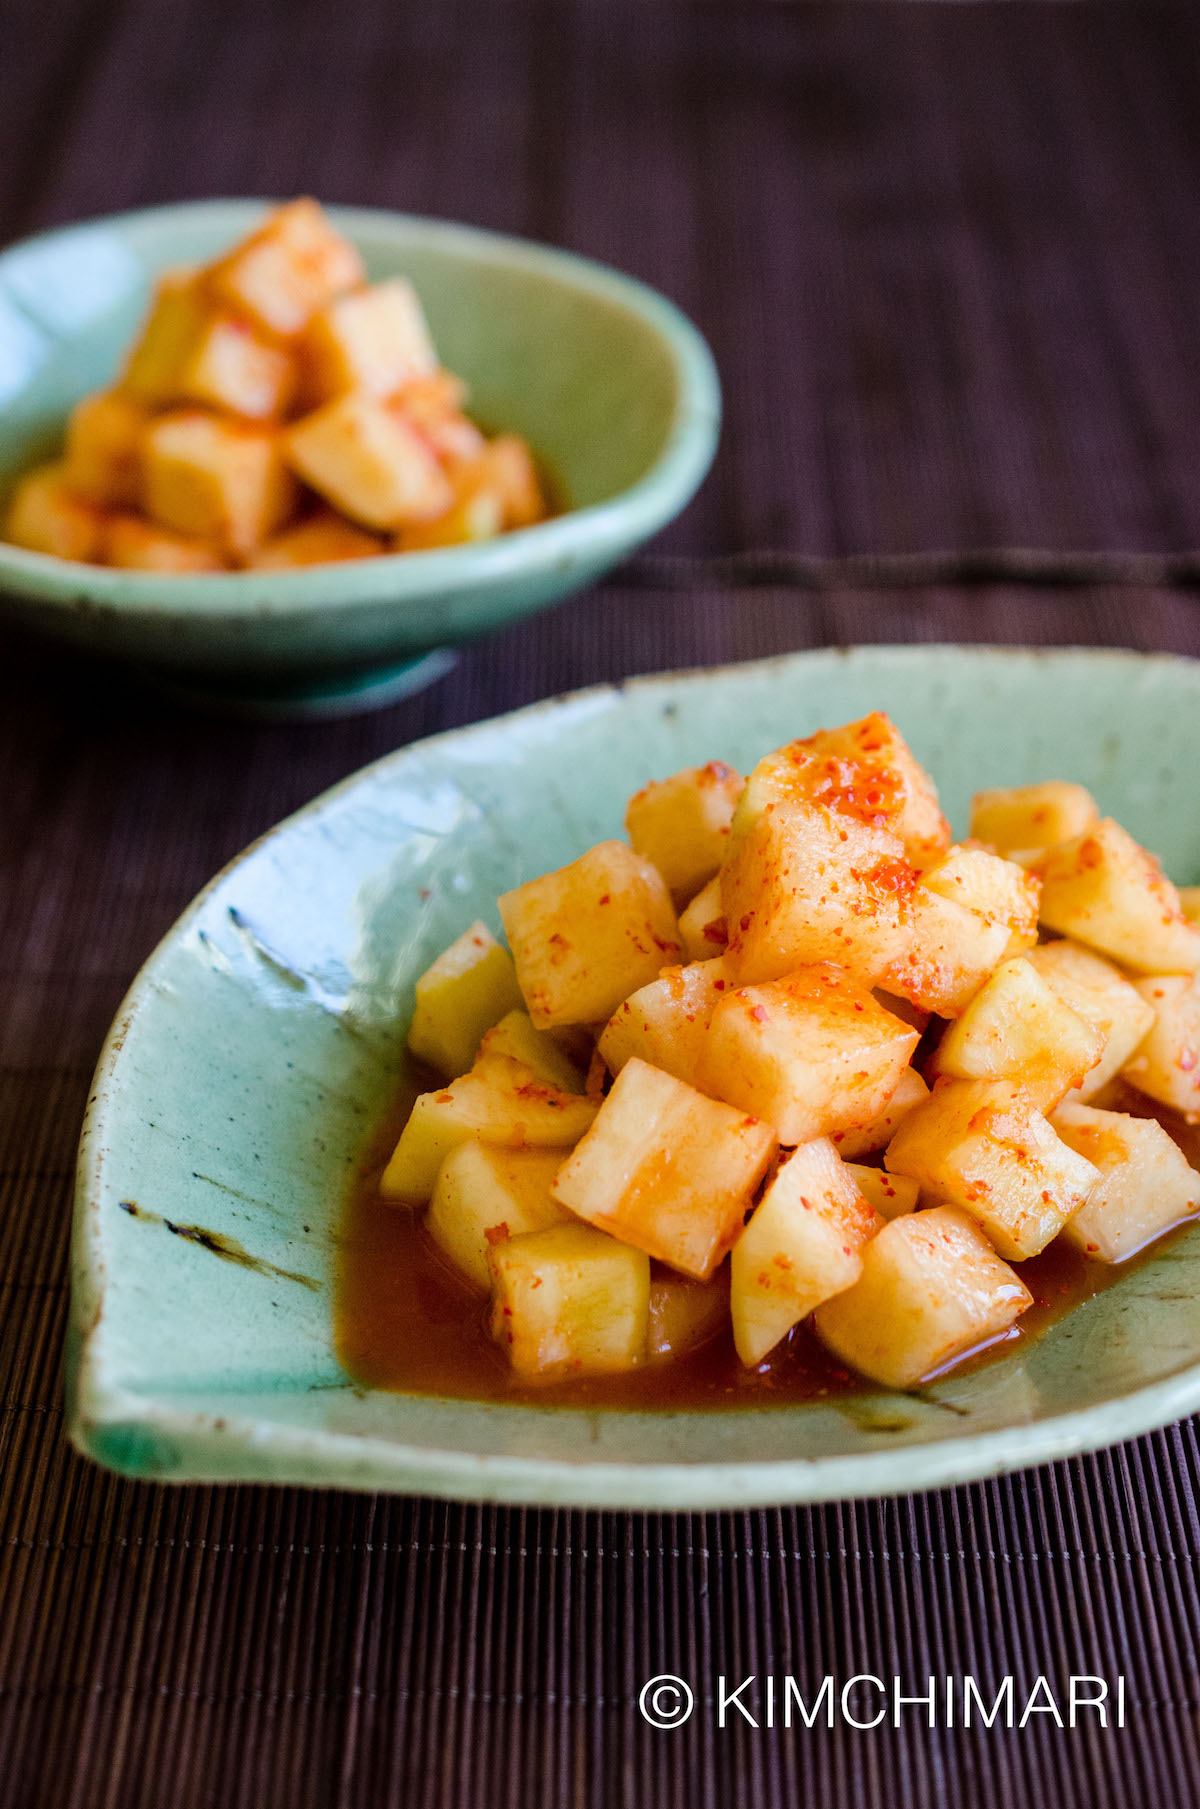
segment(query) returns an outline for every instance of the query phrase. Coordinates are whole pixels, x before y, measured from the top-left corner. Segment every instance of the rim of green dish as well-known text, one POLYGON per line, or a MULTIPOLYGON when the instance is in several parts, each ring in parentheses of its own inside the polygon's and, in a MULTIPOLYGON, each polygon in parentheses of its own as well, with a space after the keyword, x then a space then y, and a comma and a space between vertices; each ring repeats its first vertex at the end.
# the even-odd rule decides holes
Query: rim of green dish
MULTIPOLYGON (((495 732, 496 725, 578 707, 591 699, 703 682, 726 672, 883 656, 899 665, 976 660, 1200 669, 1200 662, 1182 656, 1106 648, 936 644, 880 644, 818 649, 713 667, 643 675, 620 683, 594 685, 416 742, 368 763, 265 832, 223 867, 196 896, 143 964, 116 1014, 98 1063, 79 1145, 72 1237, 68 1433, 78 1449, 113 1467, 154 1480, 171 1480, 170 1470, 154 1468, 156 1449, 173 1449, 178 1481, 264 1481, 526 1504, 672 1512, 728 1509, 883 1496, 961 1484, 1082 1454, 1149 1432, 1200 1409, 1200 1362, 1094 1405, 1029 1423, 904 1447, 843 1456, 706 1462, 580 1463, 549 1457, 482 1455, 448 1447, 413 1446, 377 1436, 289 1427, 258 1417, 183 1410, 108 1381, 87 1344, 103 1313, 104 1261, 98 1218, 102 1204, 108 1124, 122 1048, 133 1020, 154 996, 158 965, 219 885, 265 843, 352 789, 367 775, 435 745, 495 732), (117 1457, 126 1443, 137 1459, 117 1457)), ((654 1411, 603 1409, 645 1418, 650 1452, 654 1411)), ((542 1414, 553 1409, 513 1406, 504 1412, 542 1414)))
MULTIPOLYGON (((476 583, 553 570, 564 562, 647 537, 661 527, 689 500, 713 461, 723 407, 714 355, 700 332, 677 305, 642 281, 577 253, 458 222, 389 210, 329 205, 324 211, 352 238, 382 230, 452 251, 459 247, 476 261, 528 270, 608 301, 645 322, 669 349, 678 379, 675 414, 662 451, 641 478, 615 496, 476 545, 376 557, 296 570, 183 576, 112 569, 71 562, 0 542, 0 587, 77 611, 82 603, 119 612, 153 609, 233 617, 275 615, 341 608, 376 599, 426 601, 476 583), (385 594, 378 579, 384 566, 389 574, 385 594), (338 571, 337 586, 330 585, 330 569, 338 571)), ((133 241, 153 242, 158 226, 181 215, 224 217, 236 232, 277 203, 269 198, 237 198, 175 203, 95 217, 15 242, 0 252, 0 276, 11 256, 103 227, 117 228, 133 241)))

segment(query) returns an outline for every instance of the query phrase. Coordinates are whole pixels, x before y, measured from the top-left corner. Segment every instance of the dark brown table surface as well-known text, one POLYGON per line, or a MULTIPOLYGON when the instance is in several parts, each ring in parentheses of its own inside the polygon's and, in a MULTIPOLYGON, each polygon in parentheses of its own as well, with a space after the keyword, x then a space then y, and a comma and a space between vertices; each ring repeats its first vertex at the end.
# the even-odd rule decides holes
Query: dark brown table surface
POLYGON ((0 240, 96 212, 199 194, 299 193, 453 216, 552 240, 625 266, 676 296, 710 336, 724 377, 728 424, 713 477, 682 521, 602 589, 474 646, 439 687, 381 714, 318 727, 252 727, 178 713, 105 671, 0 632, 0 1802, 18 1809, 321 1809, 357 1805, 950 1805, 1198 1804, 1200 1445, 1190 1422, 1090 1459, 923 1498, 729 1516, 585 1516, 286 1491, 145 1488, 99 1473, 63 1446, 59 1397, 71 1167, 87 1083, 106 1027, 135 969, 197 888, 251 837, 365 761, 418 736, 594 680, 824 644, 873 640, 1098 643, 1200 654, 1200 334, 1200 29, 1189 11, 1150 7, 620 3, 219 0, 4 0, 0 13, 0 240), (955 1729, 717 1730, 709 1703, 718 1675, 885 1675, 1125 1673, 1126 1729, 955 1729), (636 1689, 662 1670, 690 1678, 702 1707, 683 1730, 655 1734, 637 1716, 636 1689))

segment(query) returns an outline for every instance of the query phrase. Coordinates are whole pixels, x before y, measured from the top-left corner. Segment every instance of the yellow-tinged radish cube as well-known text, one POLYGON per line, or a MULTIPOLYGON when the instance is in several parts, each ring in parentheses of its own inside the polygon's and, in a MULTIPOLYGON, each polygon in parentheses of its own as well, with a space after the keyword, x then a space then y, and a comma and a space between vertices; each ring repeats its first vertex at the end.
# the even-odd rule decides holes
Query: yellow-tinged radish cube
POLYGON ((260 337, 247 322, 229 313, 214 312, 198 333, 194 344, 182 359, 171 400, 191 401, 253 421, 279 420, 292 399, 296 380, 295 363, 287 350, 260 337))
POLYGON ((702 1095, 675 1078, 633 1057, 622 1069, 591 1128, 562 1167, 554 1188, 556 1198, 580 1217, 687 1275, 707 1281, 737 1236, 753 1194, 777 1147, 771 1127, 702 1095))
POLYGON ((607 1019, 627 996, 658 976, 662 968, 676 962, 681 951, 674 911, 666 886, 656 869, 621 842, 602 842, 565 867, 525 883, 500 897, 499 908, 516 966, 518 980, 533 1021, 538 1028, 599 1022, 607 1019))
POLYGON ((447 1076, 461 1075, 471 1066, 484 1034, 522 1003, 512 959, 482 922, 475 922, 454 941, 416 981, 414 1014, 408 1031, 408 1047, 413 1054, 447 1076))
POLYGON ((1154 1019, 1134 1055, 1125 1063, 1122 1073, 1139 1091, 1183 1114, 1189 1122, 1200 1122, 1200 979, 1196 976, 1165 976, 1138 982, 1137 991, 1154 1012, 1154 1019))
POLYGON ((920 886, 912 901, 910 913, 910 943, 904 954, 889 967, 884 976, 887 989, 910 1000, 925 1011, 949 1018, 960 1014, 1005 955, 1010 936, 1004 926, 989 922, 964 906, 920 886))
POLYGON ((382 555, 387 549, 383 540, 348 521, 331 509, 321 509, 309 518, 274 535, 260 546, 247 562, 255 569, 289 569, 382 555))
POLYGON ((727 953, 733 973, 743 982, 773 980, 801 966, 819 962, 835 962, 870 984, 881 979, 903 956, 912 940, 908 906, 918 875, 905 859, 903 844, 890 833, 823 806, 802 802, 768 802, 752 825, 739 835, 735 826, 721 878, 722 906, 730 938, 727 953))
POLYGON ((1081 785, 1057 780, 1017 787, 988 789, 976 794, 972 802, 970 837, 995 849, 998 853, 1025 863, 1025 859, 1083 834, 1100 816, 1092 795, 1081 785))
POLYGON ((1019 1082, 1042 1109, 1047 1111, 1094 1068, 1104 1050, 1105 1034, 1071 1007, 1025 956, 1004 960, 952 1025, 945 1032, 932 1058, 935 1073, 959 1079, 1007 1079, 1019 1082))
POLYGON ((481 454, 477 472, 479 479, 499 494, 503 505, 505 530, 514 530, 532 526, 546 518, 550 511, 530 448, 522 438, 514 434, 500 434, 487 443, 481 454))
POLYGON ((1105 1039, 1100 1060, 1083 1078, 1071 1096, 1085 1102, 1099 1094, 1131 1058, 1154 1022, 1153 1007, 1113 964, 1101 956, 1069 940, 1055 940, 1028 951, 1025 957, 1054 991, 1105 1039))
POLYGON ((383 1198, 403 1204, 422 1204, 431 1198, 441 1164, 453 1149, 472 1138, 513 1149, 540 1148, 567 1150, 576 1144, 596 1116, 597 1105, 581 1096, 564 1093, 540 1080, 524 1065, 504 1056, 491 1056, 443 1089, 419 1096, 380 1182, 383 1198))
POLYGON ((1084 1204, 1064 1228, 1063 1237, 1092 1257, 1108 1263, 1120 1263, 1175 1225, 1200 1213, 1200 1178, 1163 1127, 1154 1121, 1072 1103, 1061 1106, 1051 1120, 1059 1137, 1097 1168, 1100 1176, 1084 1204))
POLYGON ((491 1290, 490 1249, 498 1240, 544 1230, 571 1218, 549 1191, 563 1156, 559 1150, 512 1150, 468 1140, 450 1152, 439 1170, 425 1223, 430 1235, 467 1281, 484 1293, 491 1290))
POLYGON ((502 529, 507 525, 508 503, 500 484, 488 481, 492 475, 486 464, 480 464, 487 445, 484 435, 470 419, 461 413, 447 413, 439 418, 421 420, 418 412, 407 405, 393 404, 401 415, 415 427, 452 478, 467 480, 467 492, 472 499, 480 495, 487 495, 499 513, 502 529))
POLYGON ((276 433, 194 410, 167 413, 150 422, 144 441, 144 506, 152 520, 176 533, 207 541, 238 555, 247 555, 278 528, 293 511, 297 497, 296 486, 282 460, 276 433))
POLYGON ((78 562, 98 562, 102 553, 106 513, 97 505, 87 501, 66 486, 62 464, 50 464, 31 471, 19 480, 11 496, 5 520, 4 537, 12 543, 28 550, 78 562))
POLYGON ((1015 955, 1037 944, 1039 881, 1018 864, 979 848, 957 845, 922 875, 924 888, 964 907, 990 925, 1005 927, 1009 933, 1004 955, 1015 955))
MULTIPOLYGON (((904 843, 909 862, 922 869, 936 861, 950 845, 952 831, 939 806, 936 787, 930 775, 919 763, 896 726, 884 712, 874 712, 864 718, 813 738, 829 758, 851 762, 870 777, 874 773, 884 785, 892 773, 898 773, 901 783, 894 807, 898 813, 893 827, 904 843)), ((856 801, 852 788, 846 800, 852 809, 856 801)))
POLYGON ((886 1387, 908 1389, 1007 1330, 1032 1303, 1032 1297, 1014 1271, 994 1251, 983 1232, 959 1208, 944 1206, 896 1218, 865 1246, 860 1280, 817 1310, 814 1325, 823 1342, 845 1363, 886 1387))
POLYGON ((457 498, 445 512, 430 520, 414 522, 401 530, 394 543, 394 550, 401 553, 425 551, 458 545, 477 543, 496 538, 503 529, 503 506, 497 494, 486 490, 469 490, 457 498))
POLYGON ((646 1361, 650 1267, 646 1254, 584 1225, 566 1224, 492 1244, 490 1251, 493 1296, 492 1333, 507 1351, 515 1373, 525 1379, 561 1379, 633 1369, 646 1361))
POLYGON ((358 250, 336 231, 317 202, 304 197, 273 210, 261 227, 210 268, 204 281, 210 293, 275 337, 288 338, 301 332, 317 312, 335 297, 360 286, 366 274, 358 250))
POLYGON ((187 402, 197 403, 253 420, 278 419, 289 403, 295 388, 295 366, 287 350, 261 336, 247 320, 218 305, 207 290, 202 272, 186 270, 165 273, 158 283, 151 309, 121 380, 121 390, 149 409, 187 402))
POLYGON ((183 574, 218 573, 229 569, 218 548, 208 542, 170 532, 133 513, 119 512, 113 514, 105 524, 102 548, 103 562, 115 568, 183 574))
POLYGON ((679 917, 679 930, 688 959, 693 962, 714 958, 723 953, 728 941, 728 933, 722 909, 720 875, 718 874, 698 893, 679 917))
POLYGON ((884 713, 875 712, 862 719, 791 743, 766 756, 754 769, 732 825, 735 840, 749 830, 770 805, 820 804, 869 827, 888 831, 902 841, 907 859, 922 868, 938 857, 950 843, 950 829, 940 811, 932 781, 916 761, 896 727, 884 713))
POLYGON ((1188 974, 1200 966, 1200 932, 1184 917, 1177 892, 1154 858, 1112 819, 1103 819, 1075 840, 1049 852, 1040 866, 1042 885, 1040 915, 1045 926, 1099 949, 1133 970, 1150 974, 1188 974))
POLYGON ((699 1057, 698 1086, 772 1125, 783 1145, 793 1145, 872 1124, 893 1096, 919 1038, 917 1032, 884 1010, 864 987, 836 968, 815 966, 799 969, 778 981, 732 990, 717 1000, 699 1057))
POLYGON ((462 378, 442 367, 407 381, 391 399, 393 406, 402 410, 415 426, 426 427, 441 421, 461 416, 468 394, 467 386, 462 378))
POLYGON ((884 1161, 889 1172, 910 1176, 930 1196, 960 1206, 979 1222, 1002 1257, 1018 1261, 1039 1254, 1084 1202, 1098 1175, 1093 1165, 1064 1144, 1027 1094, 1011 1081, 942 1080, 926 1102, 907 1117, 888 1146, 884 1161))
POLYGON ((417 431, 373 397, 350 393, 301 418, 285 435, 286 456, 296 473, 343 513, 370 528, 387 531, 444 514, 454 501, 453 488, 430 448, 417 431))
POLYGON ((536 1029, 524 1009, 513 1009, 485 1033, 479 1046, 480 1058, 490 1055, 504 1055, 524 1063, 538 1078, 567 1093, 583 1093, 584 1078, 576 1064, 551 1036, 536 1029))
POLYGON ((389 402, 406 421, 419 432, 451 475, 464 480, 471 490, 490 489, 503 519, 505 511, 505 500, 497 483, 487 481, 495 475, 479 462, 488 444, 478 427, 461 412, 467 389, 462 380, 441 368, 430 374, 407 383, 389 402))
POLYGON ((795 1325, 825 1301, 853 1284, 862 1272, 862 1248, 885 1222, 865 1200, 828 1138, 804 1144, 783 1161, 733 1248, 731 1259, 731 1313, 736 1351, 744 1366, 756 1367, 795 1325))
POLYGON ((729 1322, 730 1310, 729 1268, 723 1263, 710 1282, 701 1283, 665 1268, 652 1269, 649 1300, 648 1353, 650 1360, 679 1359, 706 1345, 729 1322))
POLYGON ((1200 886, 1178 887, 1178 892, 1181 908, 1187 921, 1194 925, 1200 925, 1200 886))
POLYGON ((148 408, 163 407, 179 399, 180 375, 212 316, 213 305, 204 292, 197 272, 191 268, 164 272, 156 284, 151 306, 140 334, 128 358, 119 386, 148 408))
POLYGON ((914 1068, 905 1068, 895 1090, 881 1112, 869 1123, 832 1134, 832 1140, 843 1159, 848 1160, 884 1149, 908 1115, 929 1098, 929 1089, 920 1074, 914 1068))
POLYGON ((729 840, 729 827, 745 780, 733 768, 715 760, 702 767, 689 767, 664 780, 650 783, 630 799, 624 821, 633 848, 655 865, 667 883, 677 908, 685 905, 716 876, 729 840))
POLYGON ((845 1168, 864 1198, 884 1218, 890 1220, 917 1209, 920 1189, 917 1182, 906 1176, 890 1174, 879 1168, 847 1162, 845 1168))
POLYGON ((74 407, 68 420, 62 480, 78 495, 98 504, 132 508, 139 503, 141 490, 142 443, 147 413, 134 399, 117 389, 87 396, 74 407))
POLYGON ((910 902, 911 943, 885 976, 886 987, 925 1009, 947 1017, 958 1017, 1000 961, 1035 944, 1038 881, 1014 863, 978 850, 958 846, 923 874, 910 902))
POLYGON ((331 301, 314 316, 305 331, 302 348, 306 393, 315 406, 355 390, 382 399, 391 397, 412 381, 433 375, 438 369, 437 355, 419 299, 410 281, 395 277, 331 301))
POLYGON ((700 1059, 714 1008, 731 985, 724 962, 718 959, 663 970, 658 979, 639 989, 618 1007, 599 1037, 598 1048, 612 1075, 618 1074, 627 1061, 635 1056, 696 1087, 700 1059))

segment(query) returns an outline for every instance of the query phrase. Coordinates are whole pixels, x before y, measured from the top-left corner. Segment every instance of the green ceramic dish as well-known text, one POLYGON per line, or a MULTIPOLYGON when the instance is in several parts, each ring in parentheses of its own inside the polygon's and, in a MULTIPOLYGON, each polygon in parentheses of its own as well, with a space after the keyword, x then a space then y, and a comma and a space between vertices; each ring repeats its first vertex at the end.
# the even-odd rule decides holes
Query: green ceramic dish
MULTIPOLYGON (((567 510, 560 518, 487 544, 289 572, 174 577, 85 567, 0 544, 0 603, 12 617, 91 651, 138 663, 190 688, 310 713, 395 696, 429 674, 429 654, 540 608, 596 577, 669 521, 689 500, 711 463, 719 425, 720 389, 707 344, 671 302, 637 282, 573 255, 466 227, 383 212, 332 209, 332 217, 362 250, 371 279, 405 273, 420 290, 444 362, 470 381, 472 410, 487 427, 523 433, 546 463, 567 510)), ((160 269, 210 258, 256 224, 265 203, 215 200, 118 216, 26 241, 0 255, 0 495, 20 470, 55 447, 73 401, 112 379, 160 269)))
POLYGON ((155 1479, 255 1479, 551 1503, 689 1509, 906 1491, 1011 1469, 1121 1439, 1200 1407, 1200 1230, 1188 1234, 1010 1358, 921 1392, 799 1407, 661 1414, 477 1404, 359 1391, 340 1370, 331 1339, 331 1277, 345 1181, 396 1084, 415 976, 477 914, 497 926, 496 894, 620 830, 624 797, 646 779, 716 755, 747 767, 764 747, 880 706, 890 709, 934 773, 960 833, 972 789, 1057 775, 1083 782, 1186 883, 1200 876, 1195 777, 1200 751, 1200 664, 1131 654, 866 647, 592 690, 410 747, 365 770, 272 832, 218 877, 174 928, 136 980, 103 1052, 81 1145, 73 1257, 68 1423, 77 1446, 113 1468, 155 1479))

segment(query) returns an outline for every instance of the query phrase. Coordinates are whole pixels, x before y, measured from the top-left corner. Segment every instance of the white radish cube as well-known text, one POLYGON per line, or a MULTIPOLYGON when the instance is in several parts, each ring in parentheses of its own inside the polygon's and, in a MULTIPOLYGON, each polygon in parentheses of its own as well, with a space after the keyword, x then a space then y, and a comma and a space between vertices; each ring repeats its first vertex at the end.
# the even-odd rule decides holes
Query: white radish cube
POLYGON ((570 1149, 590 1126, 597 1112, 597 1103, 549 1086, 524 1065, 502 1055, 483 1058, 476 1068, 437 1091, 419 1096, 379 1184, 382 1198, 411 1206, 429 1201, 444 1159, 460 1144, 473 1138, 512 1149, 533 1148, 570 1149))
POLYGON ((702 1283, 663 1268, 651 1272, 648 1347, 650 1360, 683 1358, 705 1345, 729 1323, 730 1309, 729 1267, 723 1263, 710 1281, 702 1283))
POLYGON ((632 992, 656 979, 662 968, 676 962, 681 951, 673 905, 665 884, 655 868, 623 843, 611 841, 598 844, 569 865, 523 884, 499 898, 499 908, 516 965, 518 979, 534 1024, 539 1028, 604 1022, 632 992))
POLYGON ((969 1216, 951 1205, 896 1218, 864 1247, 862 1277, 848 1290, 825 1303, 815 1315, 815 1327, 823 1342, 846 1364, 887 1387, 908 1390, 959 1358, 1007 1330, 1032 1302, 1031 1294, 969 1216))
POLYGON ((822 1302, 851 1285, 862 1271, 862 1247, 885 1223, 861 1194, 828 1138, 802 1145, 783 1161, 733 1249, 731 1260, 731 1311, 735 1344, 740 1361, 750 1368, 759 1364, 790 1330, 822 1302))
POLYGON ((1124 1077, 1143 1093, 1183 1114, 1191 1123, 1200 1120, 1200 979, 1194 976, 1174 976, 1142 980, 1136 990, 1155 1013, 1152 1024, 1138 1048, 1123 1068, 1124 1077))
POLYGON ((976 794, 972 802, 970 836, 1011 859, 1043 851, 1083 834, 1100 816, 1093 797, 1083 786, 1058 779, 1019 787, 984 790, 976 794))
POLYGON ((1081 1017, 1102 1034, 1105 1043, 1098 1063, 1086 1073, 1072 1096, 1086 1102, 1101 1092, 1133 1055, 1154 1022, 1153 1007, 1110 961, 1068 939, 1049 942, 1029 951, 1026 957, 1049 986, 1081 1017))
POLYGON ((689 961, 700 961, 714 958, 723 953, 728 941, 728 933, 723 913, 720 878, 719 873, 697 894, 679 917, 679 931, 689 961))
POLYGON ((613 1076, 634 1056, 694 1086, 712 1013, 731 985, 724 961, 719 959, 664 969, 658 979, 641 988, 619 1006, 600 1035, 598 1049, 613 1076))
POLYGON ((745 781, 731 766, 715 761, 704 766, 685 769, 667 779, 650 783, 630 799, 624 821, 634 850, 652 862, 665 879, 677 908, 687 904, 716 874, 727 847, 734 810, 745 781))
POLYGON ((896 1088, 882 1111, 868 1123, 832 1134, 832 1140, 843 1159, 849 1160, 884 1149, 910 1113, 929 1098, 929 1089, 922 1077, 914 1068, 908 1067, 902 1073, 896 1088))
POLYGON ((522 1002, 512 959, 482 922, 475 922, 442 953, 416 981, 414 1011, 408 1034, 408 1047, 413 1054, 448 1077, 461 1076, 472 1064, 484 1033, 522 1002))
POLYGON ((838 968, 804 967, 777 981, 743 987, 725 994, 715 1006, 700 1057, 698 1083, 704 1090, 773 1124, 781 1142, 790 1146, 872 1123, 892 1098, 918 1040, 918 1032, 880 1007, 868 988, 857 984, 838 968))
POLYGON ((697 1280, 709 1279, 739 1233, 754 1192, 776 1150, 776 1137, 770 1126, 709 1098, 639 1059, 631 1058, 622 1068, 591 1129, 564 1164, 554 1185, 555 1197, 577 1215, 697 1280))
POLYGON ((1031 1257, 1044 1248, 1083 1203, 1098 1177, 1094 1166, 1062 1142, 1026 1093, 1010 1081, 941 1080, 926 1103, 909 1115, 888 1147, 884 1160, 889 1172, 907 1175, 932 1197, 958 1205, 979 1222, 1001 1255, 1013 1261, 1031 1257))
POLYGON ((553 1198, 550 1188, 563 1159, 561 1150, 510 1150, 469 1140, 450 1152, 439 1171, 425 1222, 430 1235, 468 1282, 486 1294, 492 1285, 488 1254, 495 1241, 542 1230, 569 1220, 569 1214, 553 1198))
POLYGON ((566 1224, 494 1243, 489 1248, 493 1294, 491 1331, 507 1352, 514 1371, 524 1379, 562 1379, 630 1370, 646 1361, 650 1272, 649 1259, 641 1252, 584 1225, 566 1224))
POLYGON ((907 1176, 895 1175, 876 1167, 848 1162, 844 1166, 860 1192, 872 1207, 886 1219, 890 1220, 917 1209, 920 1191, 918 1183, 907 1176))
POLYGON ((1107 1263, 1119 1263, 1200 1210, 1200 1175, 1191 1169, 1178 1146, 1159 1123, 1072 1103, 1061 1106, 1051 1120, 1059 1137, 1099 1169, 1099 1178, 1084 1204, 1064 1228, 1063 1237, 1092 1257, 1107 1263))
POLYGON ((879 981, 900 960, 912 941, 907 905, 917 878, 896 835, 819 804, 769 802, 743 833, 738 832, 739 805, 728 855, 721 874, 722 908, 730 938, 727 953, 733 973, 744 983, 774 980, 802 966, 822 962, 837 963, 869 985, 879 981))
POLYGON ((1041 921, 1053 930, 1095 947, 1130 968, 1146 974, 1188 974, 1200 967, 1200 933, 1183 915, 1178 894, 1155 859, 1112 819, 1103 819, 1073 841, 1051 851, 1042 863, 1041 921))
POLYGON ((943 1036, 934 1054, 935 1073, 961 1079, 1007 1079, 1018 1081, 1044 1110, 1054 1105, 1094 1067, 1104 1049, 1104 1034, 1081 1016, 1053 989, 1026 957, 1014 957, 1001 964, 943 1036))

